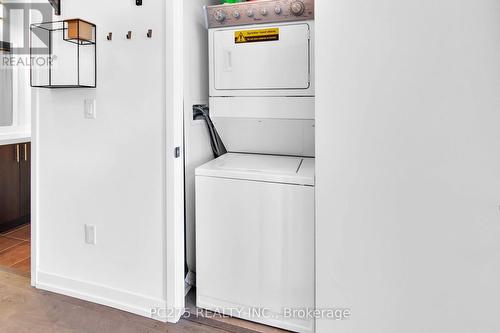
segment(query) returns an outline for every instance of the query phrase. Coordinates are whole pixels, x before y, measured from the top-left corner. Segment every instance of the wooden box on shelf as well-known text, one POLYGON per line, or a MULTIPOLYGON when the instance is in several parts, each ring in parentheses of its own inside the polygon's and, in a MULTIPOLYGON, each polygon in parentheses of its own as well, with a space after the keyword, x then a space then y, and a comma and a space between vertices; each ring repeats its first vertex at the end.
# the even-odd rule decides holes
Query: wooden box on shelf
POLYGON ((94 26, 88 22, 78 19, 71 19, 65 21, 67 24, 67 34, 65 39, 70 40, 75 40, 91 42, 94 40, 94 26))

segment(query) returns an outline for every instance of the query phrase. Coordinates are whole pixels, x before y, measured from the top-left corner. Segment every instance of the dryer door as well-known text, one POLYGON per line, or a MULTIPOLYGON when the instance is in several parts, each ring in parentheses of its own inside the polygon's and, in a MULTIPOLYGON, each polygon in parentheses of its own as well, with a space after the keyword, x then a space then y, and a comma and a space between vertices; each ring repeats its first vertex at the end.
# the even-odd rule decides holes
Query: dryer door
POLYGON ((250 27, 234 28, 215 31, 213 35, 213 50, 214 84, 216 90, 267 90, 308 89, 310 85, 310 59, 311 55, 310 48, 310 26, 306 23, 292 23, 290 24, 265 25, 250 27))

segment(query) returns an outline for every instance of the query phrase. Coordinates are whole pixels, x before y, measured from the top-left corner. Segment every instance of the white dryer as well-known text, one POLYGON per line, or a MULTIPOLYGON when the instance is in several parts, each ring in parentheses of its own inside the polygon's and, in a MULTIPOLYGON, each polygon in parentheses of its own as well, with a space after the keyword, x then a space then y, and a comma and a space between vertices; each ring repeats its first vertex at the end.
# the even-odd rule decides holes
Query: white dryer
POLYGON ((246 2, 230 5, 210 6, 207 10, 207 19, 209 30, 209 78, 210 114, 228 151, 255 153, 314 156, 315 121, 314 8, 314 0, 272 0, 246 2))

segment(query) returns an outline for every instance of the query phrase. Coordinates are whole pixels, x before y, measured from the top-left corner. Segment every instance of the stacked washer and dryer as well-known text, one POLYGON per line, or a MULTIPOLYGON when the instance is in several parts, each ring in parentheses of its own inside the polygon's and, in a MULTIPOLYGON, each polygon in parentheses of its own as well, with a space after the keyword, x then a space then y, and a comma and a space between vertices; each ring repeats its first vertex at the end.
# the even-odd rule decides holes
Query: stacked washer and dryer
POLYGON ((206 7, 209 34, 210 114, 228 153, 196 169, 196 229, 197 303, 198 307, 297 332, 314 332, 314 321, 299 310, 314 309, 314 227, 315 207, 314 147, 315 139, 314 94, 314 0, 270 0, 206 7))

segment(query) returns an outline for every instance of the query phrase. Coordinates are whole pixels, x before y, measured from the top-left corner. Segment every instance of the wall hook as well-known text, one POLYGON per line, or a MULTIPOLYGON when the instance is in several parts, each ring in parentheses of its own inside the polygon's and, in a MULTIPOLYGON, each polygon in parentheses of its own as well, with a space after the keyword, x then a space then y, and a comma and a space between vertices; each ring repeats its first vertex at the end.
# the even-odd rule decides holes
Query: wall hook
POLYGON ((149 29, 147 33, 147 37, 150 38, 152 38, 153 30, 151 29, 149 29))
POLYGON ((131 39, 132 37, 132 31, 128 31, 128 32, 126 36, 127 39, 131 39))
POLYGON ((112 39, 112 32, 109 32, 106 38, 107 38, 108 41, 111 41, 112 39))

